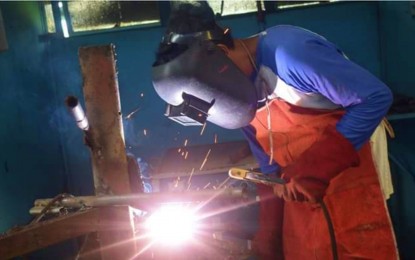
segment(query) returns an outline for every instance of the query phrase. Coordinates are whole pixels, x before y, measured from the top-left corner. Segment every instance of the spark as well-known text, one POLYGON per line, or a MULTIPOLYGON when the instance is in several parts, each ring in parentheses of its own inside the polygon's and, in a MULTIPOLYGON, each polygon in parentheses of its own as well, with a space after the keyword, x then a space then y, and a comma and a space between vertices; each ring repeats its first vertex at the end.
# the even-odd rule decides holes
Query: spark
POLYGON ((191 179, 194 173, 195 169, 196 168, 192 168, 192 170, 189 177, 188 181, 188 185, 191 181, 191 179))
POLYGON ((144 131, 143 130, 145 137, 147 134, 147 130, 145 128, 144 131))
POLYGON ((206 127, 206 122, 205 122, 202 127, 200 134, 201 135, 203 135, 204 131, 206 127))
POLYGON ((179 148, 178 151, 179 154, 181 152, 181 148, 179 148))
POLYGON ((212 183, 209 182, 202 188, 205 189, 208 187, 210 187, 208 186, 212 183))
MULTIPOLYGON (((236 210, 242 207, 246 207, 253 204, 258 203, 254 200, 250 200, 248 201, 243 201, 238 203, 228 204, 230 205, 226 207, 222 207, 216 210, 207 212, 204 214, 199 215, 199 219, 204 219, 209 218, 213 216, 222 214, 228 212, 236 210)), ((204 203, 198 207, 198 211, 199 210, 206 205, 211 201, 215 198, 214 197, 204 203)), ((271 195, 274 196, 276 195, 271 195)))
POLYGON ((214 134, 214 143, 216 144, 218 142, 218 138, 217 134, 214 134))
POLYGON ((155 244, 155 241, 152 241, 146 245, 135 255, 129 260, 131 260, 135 259, 146 251, 150 248, 155 244))
POLYGON ((184 158, 187 159, 188 153, 188 151, 186 151, 184 158))
POLYGON ((208 159, 209 155, 211 151, 211 149, 209 149, 205 157, 204 162, 203 160, 201 167, 200 165, 200 170, 202 170, 208 159))
POLYGON ((150 215, 144 223, 144 228, 148 230, 149 235, 158 243, 170 246, 183 244, 185 242, 193 238, 193 235, 197 227, 197 218, 194 210, 181 204, 171 204, 162 206, 150 215), (170 224, 174 222, 174 225, 170 224))
POLYGON ((134 115, 135 114, 140 110, 140 107, 137 108, 130 113, 126 116, 125 115, 125 119, 129 120, 132 119, 132 118, 134 115))
POLYGON ((180 176, 178 176, 175 183, 174 187, 177 188, 180 180, 180 176))
POLYGON ((186 139, 184 143, 185 148, 186 147, 188 142, 188 139, 186 139))
POLYGON ((225 185, 228 180, 229 182, 230 177, 226 177, 228 178, 224 180, 218 187, 218 189, 222 188, 224 185, 224 183, 225 185))
POLYGON ((142 93, 141 92, 140 97, 144 97, 144 93, 142 93))
POLYGON ((181 153, 182 157, 184 156, 185 152, 184 151, 181 153))
MULTIPOLYGON (((229 177, 223 181, 217 188, 214 189, 217 190, 217 193, 210 198, 203 202, 199 205, 197 210, 199 210, 209 203, 222 193, 224 189, 222 189, 223 185, 231 178, 229 177)), ((209 216, 211 216, 215 215, 213 214, 211 215, 209 216)))

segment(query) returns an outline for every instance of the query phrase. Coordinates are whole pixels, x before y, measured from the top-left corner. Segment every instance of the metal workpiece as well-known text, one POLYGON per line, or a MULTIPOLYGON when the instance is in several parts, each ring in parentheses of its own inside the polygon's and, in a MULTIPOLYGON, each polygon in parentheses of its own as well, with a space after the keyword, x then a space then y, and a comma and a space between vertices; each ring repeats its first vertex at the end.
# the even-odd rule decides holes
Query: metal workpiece
POLYGON ((84 111, 79 101, 76 97, 72 96, 68 96, 65 100, 66 105, 69 111, 75 120, 75 121, 77 125, 81 130, 85 131, 89 130, 89 123, 84 111))
MULTIPOLYGON (((99 234, 106 234, 108 233, 120 239, 117 244, 105 244, 100 248, 93 247, 89 248, 85 248, 85 251, 80 252, 81 256, 79 259, 131 259, 136 253, 138 249, 135 242, 134 223, 135 216, 141 214, 137 210, 127 206, 113 206, 88 209, 34 223, 8 233, 0 237, 0 259, 15 259, 14 257, 20 256, 63 241, 85 235, 89 237, 98 232, 99 234), (119 254, 117 258, 108 258, 116 254, 110 252, 114 249, 119 254), (92 257, 97 255, 101 257, 92 257)), ((102 243, 103 239, 101 235, 98 240, 102 243)))
MULTIPOLYGON (((37 215, 41 214, 44 208, 43 206, 37 207, 37 206, 30 208, 29 213, 32 215, 37 215)), ((65 207, 59 206, 61 207, 54 207, 50 209, 47 213, 50 214, 57 215, 61 214, 61 213, 64 208, 65 207)))
POLYGON ((92 144, 91 153, 92 168, 94 179, 95 195, 118 194, 128 194, 131 190, 130 188, 122 122, 122 118, 116 65, 114 45, 105 45, 103 46, 97 46, 81 47, 79 50, 79 58, 83 82, 83 90, 86 109, 86 113, 90 127, 88 134, 88 141, 92 144))
MULTIPOLYGON (((239 199, 248 197, 244 188, 228 188, 226 189, 177 192, 145 193, 139 194, 114 195, 102 196, 91 196, 67 197, 56 203, 53 208, 59 208, 64 207, 71 208, 94 207, 99 207, 117 205, 127 205, 136 207, 136 208, 145 210, 150 209, 164 203, 185 202, 199 202, 208 201, 214 199, 239 199)), ((29 211, 32 213, 37 213, 42 208, 47 206, 53 199, 37 199, 34 203, 34 207, 29 211)))

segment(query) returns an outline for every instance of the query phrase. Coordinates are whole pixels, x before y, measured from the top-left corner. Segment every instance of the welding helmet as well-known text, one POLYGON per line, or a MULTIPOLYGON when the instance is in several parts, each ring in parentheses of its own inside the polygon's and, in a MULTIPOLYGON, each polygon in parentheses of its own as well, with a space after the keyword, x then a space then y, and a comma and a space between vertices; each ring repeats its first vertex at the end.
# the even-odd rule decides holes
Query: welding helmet
MULTIPOLYGON (((189 35, 169 35, 167 41, 185 44, 189 47, 173 59, 163 64, 153 65, 152 72, 153 85, 159 96, 168 103, 166 115, 170 118, 184 125, 202 125, 207 120, 223 128, 234 129, 248 125, 255 115, 257 104, 257 95, 253 84, 249 79, 224 53, 211 39, 216 36, 214 32, 207 31, 189 35)), ((223 31, 219 32, 223 35, 223 31)))

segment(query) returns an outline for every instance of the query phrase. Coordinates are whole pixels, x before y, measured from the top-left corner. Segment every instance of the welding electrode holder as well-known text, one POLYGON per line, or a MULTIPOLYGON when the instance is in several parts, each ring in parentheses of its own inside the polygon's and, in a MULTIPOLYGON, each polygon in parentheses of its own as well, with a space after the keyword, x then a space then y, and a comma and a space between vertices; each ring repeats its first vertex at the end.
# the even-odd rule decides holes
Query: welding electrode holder
POLYGON ((231 168, 228 173, 230 177, 235 179, 242 180, 250 181, 267 185, 279 184, 283 185, 287 184, 285 180, 277 177, 263 174, 245 169, 239 168, 231 168))

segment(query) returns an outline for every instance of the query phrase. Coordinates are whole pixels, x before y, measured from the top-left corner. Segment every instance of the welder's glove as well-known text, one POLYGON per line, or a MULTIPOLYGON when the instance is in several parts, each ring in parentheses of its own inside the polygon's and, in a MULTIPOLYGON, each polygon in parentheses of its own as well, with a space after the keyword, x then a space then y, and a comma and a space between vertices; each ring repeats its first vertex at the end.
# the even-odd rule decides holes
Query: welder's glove
POLYGON ((339 174, 350 167, 358 166, 360 162, 359 157, 351 142, 338 132, 334 126, 328 126, 317 141, 313 145, 300 155, 298 159, 291 164, 282 169, 282 178, 287 181, 287 185, 274 185, 274 193, 288 201, 302 201, 314 203, 322 199, 331 180, 339 174))

